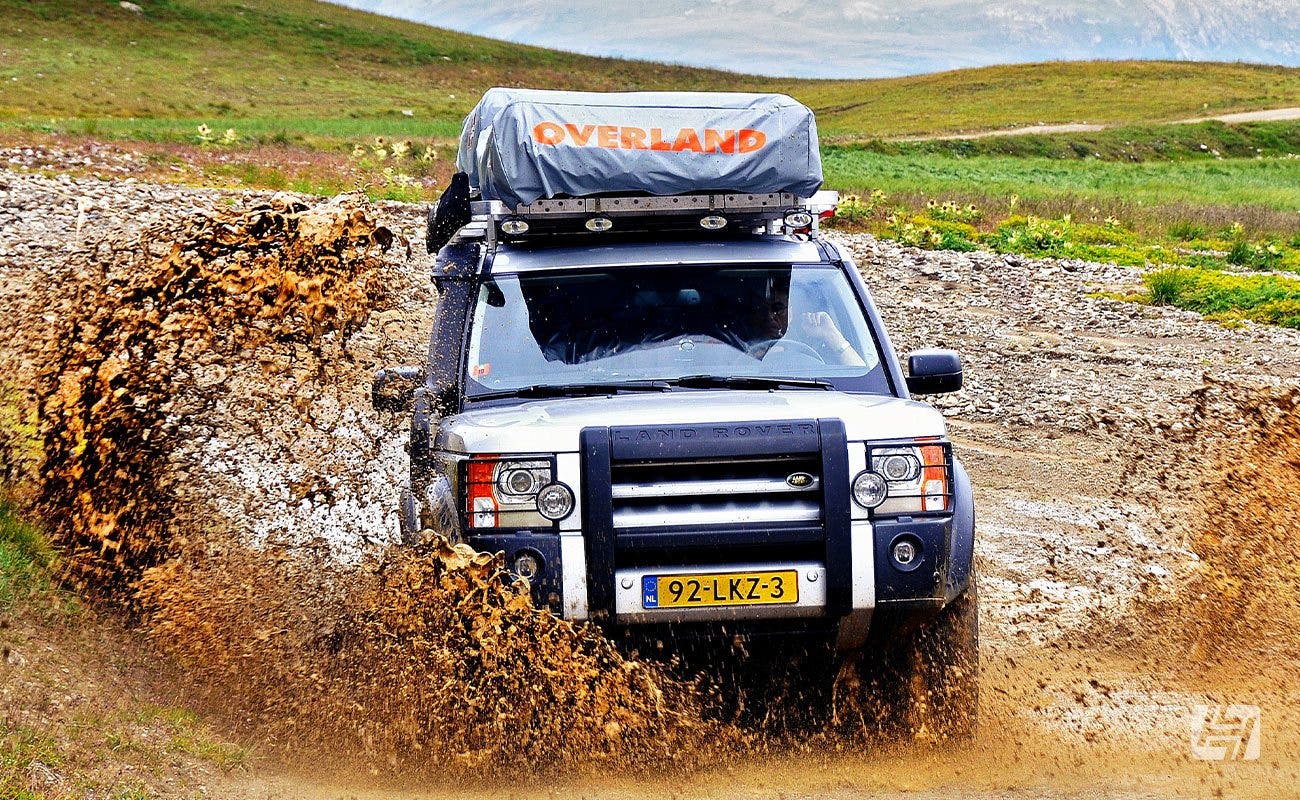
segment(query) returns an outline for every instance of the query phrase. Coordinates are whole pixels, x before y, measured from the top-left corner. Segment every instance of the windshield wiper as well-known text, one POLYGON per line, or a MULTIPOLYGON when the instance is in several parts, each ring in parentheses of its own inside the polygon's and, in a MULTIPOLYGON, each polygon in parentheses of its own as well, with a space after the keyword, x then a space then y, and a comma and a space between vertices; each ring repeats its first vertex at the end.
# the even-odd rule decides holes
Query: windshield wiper
POLYGON ((726 388, 749 389, 792 388, 809 388, 832 389, 833 385, 829 381, 815 378, 793 378, 750 376, 733 376, 701 374, 672 379, 666 383, 687 388, 726 388))
POLYGON ((590 396, 623 392, 669 391, 671 387, 667 382, 658 380, 601 383, 539 384, 516 388, 471 395, 466 398, 473 401, 498 399, 512 397, 537 398, 557 397, 590 396))

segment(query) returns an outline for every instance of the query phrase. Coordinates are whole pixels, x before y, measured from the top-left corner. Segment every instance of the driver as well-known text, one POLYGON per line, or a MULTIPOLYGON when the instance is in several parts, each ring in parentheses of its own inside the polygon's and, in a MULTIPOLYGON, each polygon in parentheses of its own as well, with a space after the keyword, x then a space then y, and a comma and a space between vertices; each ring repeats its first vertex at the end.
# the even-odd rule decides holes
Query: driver
POLYGON ((791 313, 789 283, 778 283, 769 287, 763 302, 756 306, 753 323, 758 338, 746 349, 749 354, 760 360, 767 360, 769 356, 805 353, 811 344, 824 363, 847 366, 867 366, 865 361, 838 328, 830 314, 823 310, 806 310, 814 304, 806 302, 800 303, 801 309, 791 313))

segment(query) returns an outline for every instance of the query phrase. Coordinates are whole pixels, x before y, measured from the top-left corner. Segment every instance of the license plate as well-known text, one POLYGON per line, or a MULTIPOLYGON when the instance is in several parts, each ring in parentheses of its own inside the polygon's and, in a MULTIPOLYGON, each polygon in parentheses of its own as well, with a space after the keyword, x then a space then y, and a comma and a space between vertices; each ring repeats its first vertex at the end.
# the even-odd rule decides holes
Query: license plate
POLYGON ((796 603, 798 599, 798 573, 794 570, 777 571, 675 575, 647 575, 642 578, 643 609, 665 608, 737 606, 796 603))

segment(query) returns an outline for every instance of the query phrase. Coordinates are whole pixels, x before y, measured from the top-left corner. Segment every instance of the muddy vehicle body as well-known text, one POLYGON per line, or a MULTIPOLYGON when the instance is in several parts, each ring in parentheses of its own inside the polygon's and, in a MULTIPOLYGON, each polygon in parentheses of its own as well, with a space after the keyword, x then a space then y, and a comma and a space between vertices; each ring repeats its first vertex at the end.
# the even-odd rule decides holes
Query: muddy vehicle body
POLYGON ((970 480, 952 452, 941 414, 910 395, 960 389, 961 362, 950 350, 911 353, 905 374, 852 258, 818 234, 818 218, 833 212, 834 193, 696 193, 660 197, 553 198, 511 206, 496 200, 473 200, 469 219, 438 252, 434 273, 441 295, 427 365, 381 371, 373 390, 378 407, 413 409, 410 486, 402 493, 400 519, 406 540, 432 528, 483 551, 504 553, 506 566, 529 581, 535 601, 565 619, 597 623, 611 635, 643 643, 766 642, 773 660, 789 665, 794 654, 817 653, 828 677, 855 666, 864 687, 891 669, 904 684, 921 669, 929 683, 930 727, 961 732, 973 724, 977 637, 972 559, 974 519, 970 480))

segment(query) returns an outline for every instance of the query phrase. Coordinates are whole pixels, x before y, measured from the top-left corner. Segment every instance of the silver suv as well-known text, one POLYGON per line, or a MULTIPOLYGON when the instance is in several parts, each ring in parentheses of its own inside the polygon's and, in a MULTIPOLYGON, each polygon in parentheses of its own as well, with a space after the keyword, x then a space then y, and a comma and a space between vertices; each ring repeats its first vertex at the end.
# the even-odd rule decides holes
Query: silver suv
POLYGON ((974 519, 970 480, 953 454, 940 413, 910 395, 958 390, 963 376, 956 353, 934 349, 911 354, 904 374, 863 281, 848 255, 818 234, 817 223, 836 201, 829 192, 807 201, 790 196, 710 198, 696 209, 641 207, 623 216, 580 199, 512 211, 496 203, 475 203, 473 219, 438 253, 434 277, 442 294, 427 365, 381 370, 373 390, 378 408, 413 409, 410 487, 402 493, 401 523, 408 541, 431 528, 485 551, 502 552, 511 570, 529 581, 535 602, 568 620, 597 623, 611 635, 657 646, 716 642, 753 649, 765 641, 770 662, 786 668, 813 652, 825 670, 800 673, 842 711, 846 692, 858 694, 859 707, 886 708, 938 735, 967 733, 974 723, 977 677, 977 604, 972 568, 974 519), (717 228, 701 219, 720 207, 730 209, 717 228))

